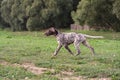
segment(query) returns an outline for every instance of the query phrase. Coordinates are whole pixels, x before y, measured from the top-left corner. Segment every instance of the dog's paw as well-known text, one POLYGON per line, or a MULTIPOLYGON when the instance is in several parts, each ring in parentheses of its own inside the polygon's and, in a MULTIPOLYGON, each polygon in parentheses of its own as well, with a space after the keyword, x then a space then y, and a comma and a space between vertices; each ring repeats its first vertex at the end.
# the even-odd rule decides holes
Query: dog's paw
POLYGON ((74 55, 76 56, 81 55, 79 54, 81 53, 74 55))
POLYGON ((57 56, 52 56, 51 59, 55 59, 56 57, 57 56))

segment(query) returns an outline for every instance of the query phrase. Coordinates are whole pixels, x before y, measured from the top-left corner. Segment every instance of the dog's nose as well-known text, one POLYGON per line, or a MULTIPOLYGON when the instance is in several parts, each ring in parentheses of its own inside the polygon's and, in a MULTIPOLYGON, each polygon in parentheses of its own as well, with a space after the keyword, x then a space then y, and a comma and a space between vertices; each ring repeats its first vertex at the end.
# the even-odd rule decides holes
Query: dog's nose
POLYGON ((44 35, 48 36, 47 32, 46 34, 45 32, 44 35))
POLYGON ((43 34, 46 35, 46 33, 43 34))

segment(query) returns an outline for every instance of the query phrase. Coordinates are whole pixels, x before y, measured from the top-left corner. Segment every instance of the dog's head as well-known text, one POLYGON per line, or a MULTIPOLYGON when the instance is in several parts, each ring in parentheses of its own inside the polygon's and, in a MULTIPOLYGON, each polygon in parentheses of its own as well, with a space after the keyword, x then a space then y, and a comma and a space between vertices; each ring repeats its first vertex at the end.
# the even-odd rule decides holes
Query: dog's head
POLYGON ((47 36, 54 35, 56 36, 58 33, 58 31, 53 27, 49 28, 48 30, 46 30, 44 34, 47 36))

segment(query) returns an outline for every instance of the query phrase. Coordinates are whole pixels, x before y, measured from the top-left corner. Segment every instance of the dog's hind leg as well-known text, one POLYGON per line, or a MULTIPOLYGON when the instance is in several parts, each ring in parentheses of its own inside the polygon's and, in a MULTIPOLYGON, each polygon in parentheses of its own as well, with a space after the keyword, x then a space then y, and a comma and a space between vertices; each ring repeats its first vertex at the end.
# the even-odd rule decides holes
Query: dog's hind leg
POLYGON ((79 55, 81 53, 80 48, 80 42, 76 41, 75 40, 74 45, 77 51, 77 54, 75 55, 79 55))
POLYGON ((87 47, 92 51, 93 55, 95 55, 95 53, 94 48, 90 46, 88 42, 86 40, 81 43, 87 47))

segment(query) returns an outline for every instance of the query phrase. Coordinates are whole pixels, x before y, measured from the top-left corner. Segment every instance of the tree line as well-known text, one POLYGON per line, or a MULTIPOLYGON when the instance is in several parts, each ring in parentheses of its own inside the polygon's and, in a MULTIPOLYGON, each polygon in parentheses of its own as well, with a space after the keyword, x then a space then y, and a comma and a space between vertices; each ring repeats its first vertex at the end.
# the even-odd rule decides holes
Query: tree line
POLYGON ((51 26, 54 26, 58 28, 66 28, 70 27, 70 24, 87 25, 88 25, 92 28, 100 30, 101 29, 105 30, 109 30, 120 31, 120 0, 0 0, 0 24, 5 26, 2 27, 4 28, 7 27, 10 27, 12 31, 21 31, 26 30, 30 31, 39 30, 47 28, 51 26))

